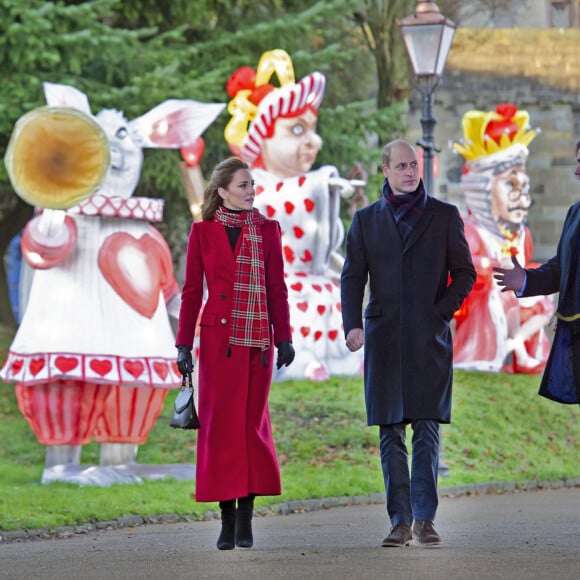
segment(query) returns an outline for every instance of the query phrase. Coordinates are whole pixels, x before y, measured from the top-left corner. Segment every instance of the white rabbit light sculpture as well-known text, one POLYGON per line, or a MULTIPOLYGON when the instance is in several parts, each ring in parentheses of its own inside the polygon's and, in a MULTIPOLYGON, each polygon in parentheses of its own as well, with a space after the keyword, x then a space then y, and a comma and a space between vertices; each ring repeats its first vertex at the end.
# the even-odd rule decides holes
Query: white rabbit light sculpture
POLYGON ((168 316, 178 316, 180 291, 174 277, 170 251, 161 234, 150 223, 162 221, 163 200, 131 197, 140 178, 144 148, 181 148, 194 142, 224 108, 223 104, 205 104, 190 100, 167 100, 137 119, 128 122, 119 110, 104 110, 92 117, 86 94, 70 86, 45 83, 44 89, 48 107, 76 109, 93 118, 104 131, 109 142, 110 166, 100 188, 85 200, 65 210, 46 209, 27 224, 21 245, 24 258, 35 269, 24 315, 0 374, 2 380, 15 383, 18 406, 41 443, 47 447, 42 482, 65 481, 94 485, 139 481, 141 477, 193 477, 193 466, 150 466, 136 464, 137 447, 146 441, 169 390, 180 385, 181 379, 175 365, 174 337, 168 316), (92 440, 100 443, 100 465, 85 467, 80 464, 81 448, 92 440))

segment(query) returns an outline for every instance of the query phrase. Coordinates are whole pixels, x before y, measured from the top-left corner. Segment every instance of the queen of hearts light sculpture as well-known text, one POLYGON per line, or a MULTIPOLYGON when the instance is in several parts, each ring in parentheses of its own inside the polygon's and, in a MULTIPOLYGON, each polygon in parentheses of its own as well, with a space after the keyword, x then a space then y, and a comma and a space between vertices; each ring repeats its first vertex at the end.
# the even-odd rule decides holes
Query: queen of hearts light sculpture
POLYGON ((325 92, 325 76, 319 72, 313 72, 296 82, 292 61, 285 51, 277 49, 262 54, 255 70, 247 66, 234 71, 225 88, 231 98, 227 108, 231 118, 225 130, 225 137, 232 151, 250 165, 255 182, 255 206, 266 216, 277 220, 281 224, 283 249, 296 357, 292 365, 279 370, 273 380, 302 379, 323 380, 333 375, 357 375, 361 373, 362 353, 352 353, 346 349, 342 324, 339 281, 342 258, 339 249, 344 237, 344 229, 340 217, 341 199, 351 197, 358 183, 340 177, 335 166, 325 166, 311 170, 323 142, 316 130, 319 108, 325 92))

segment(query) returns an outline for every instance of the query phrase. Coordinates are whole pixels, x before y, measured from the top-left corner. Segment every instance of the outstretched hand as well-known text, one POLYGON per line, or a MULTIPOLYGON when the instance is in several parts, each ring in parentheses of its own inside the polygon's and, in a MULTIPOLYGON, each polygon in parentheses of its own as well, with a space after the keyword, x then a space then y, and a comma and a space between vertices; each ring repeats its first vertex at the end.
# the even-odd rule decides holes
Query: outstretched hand
POLYGON ((341 197, 346 200, 352 198, 355 193, 355 188, 350 180, 336 176, 337 177, 329 177, 329 185, 337 189, 341 197))
POLYGON ((519 263, 515 255, 511 257, 514 268, 512 269, 507 269, 499 267, 494 267, 493 270, 497 273, 492 276, 504 292, 511 290, 515 292, 521 291, 524 285, 526 277, 525 270, 519 263))

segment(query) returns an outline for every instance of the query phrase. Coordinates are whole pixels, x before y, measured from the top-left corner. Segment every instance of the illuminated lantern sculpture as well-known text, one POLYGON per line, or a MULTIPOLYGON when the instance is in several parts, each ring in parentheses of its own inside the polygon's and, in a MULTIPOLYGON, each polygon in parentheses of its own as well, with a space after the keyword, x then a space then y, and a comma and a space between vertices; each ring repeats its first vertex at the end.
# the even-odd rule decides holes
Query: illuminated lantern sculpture
POLYGON ((453 146, 465 159, 461 184, 468 212, 465 221, 465 231, 477 272, 477 279, 472 291, 456 315, 456 330, 454 338, 454 366, 458 368, 519 373, 540 374, 545 367, 550 345, 545 329, 554 311, 553 299, 544 296, 519 299, 510 292, 501 292, 492 276, 494 266, 512 268, 511 257, 515 255, 524 267, 532 267, 533 241, 526 220, 532 203, 526 165, 529 152, 527 147, 537 133, 529 128, 529 114, 510 103, 502 103, 493 111, 468 111, 463 118, 463 140, 453 146))
POLYGON ((292 61, 285 51, 278 49, 263 53, 255 70, 246 66, 239 69, 228 80, 226 88, 231 100, 227 106, 231 119, 225 130, 225 137, 232 151, 250 165, 255 183, 256 196, 254 205, 267 217, 277 220, 281 225, 286 277, 291 311, 291 320, 296 357, 292 365, 275 372, 274 381, 288 378, 323 380, 333 375, 359 375, 362 371, 362 352, 352 353, 346 348, 342 324, 339 279, 343 259, 338 251, 344 238, 344 229, 340 217, 341 199, 351 198, 358 183, 339 177, 337 168, 325 165, 316 170, 311 170, 323 141, 316 131, 318 112, 325 90, 325 76, 319 72, 312 72, 296 83, 292 61), (276 87, 271 81, 274 74, 277 78, 276 87))
POLYGON ((191 145, 223 109, 224 104, 204 104, 189 100, 167 100, 140 117, 129 122, 120 111, 108 109, 92 116, 86 95, 74 87, 45 83, 44 90, 48 106, 30 112, 17 122, 4 161, 16 192, 39 210, 27 225, 22 240, 22 253, 28 265, 35 269, 23 318, 9 350, 0 378, 14 384, 19 407, 47 454, 42 483, 58 480, 97 485, 140 480, 140 475, 159 475, 135 464, 138 445, 145 442, 163 406, 168 391, 182 382, 175 364, 174 334, 168 317, 178 315, 180 300, 169 248, 159 231, 150 224, 163 220, 163 200, 133 197, 141 172, 144 148, 179 148, 191 145), (100 443, 100 465, 84 468, 80 463, 81 447, 92 440, 100 443))

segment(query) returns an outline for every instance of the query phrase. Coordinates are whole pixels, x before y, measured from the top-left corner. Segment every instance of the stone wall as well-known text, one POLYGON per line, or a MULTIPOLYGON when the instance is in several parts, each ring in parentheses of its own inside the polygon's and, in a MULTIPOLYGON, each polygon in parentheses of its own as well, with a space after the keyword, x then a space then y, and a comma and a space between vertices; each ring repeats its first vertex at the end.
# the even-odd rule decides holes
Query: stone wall
MULTIPOLYGON (((463 197, 459 185, 463 158, 452 151, 450 144, 462 138, 461 120, 464 113, 470 109, 491 110, 500 102, 512 102, 520 108, 529 111, 531 125, 541 131, 529 145, 528 172, 530 176, 533 203, 528 222, 533 234, 535 248, 534 259, 544 261, 554 254, 568 206, 580 199, 580 185, 573 176, 575 165, 575 144, 580 134, 580 30, 464 29, 458 28, 443 78, 435 94, 434 112, 437 119, 435 142, 441 149, 438 174, 435 180, 435 195, 456 204, 464 211, 463 197)), ((409 141, 414 142, 421 136, 421 97, 415 92, 409 103, 409 141)))

